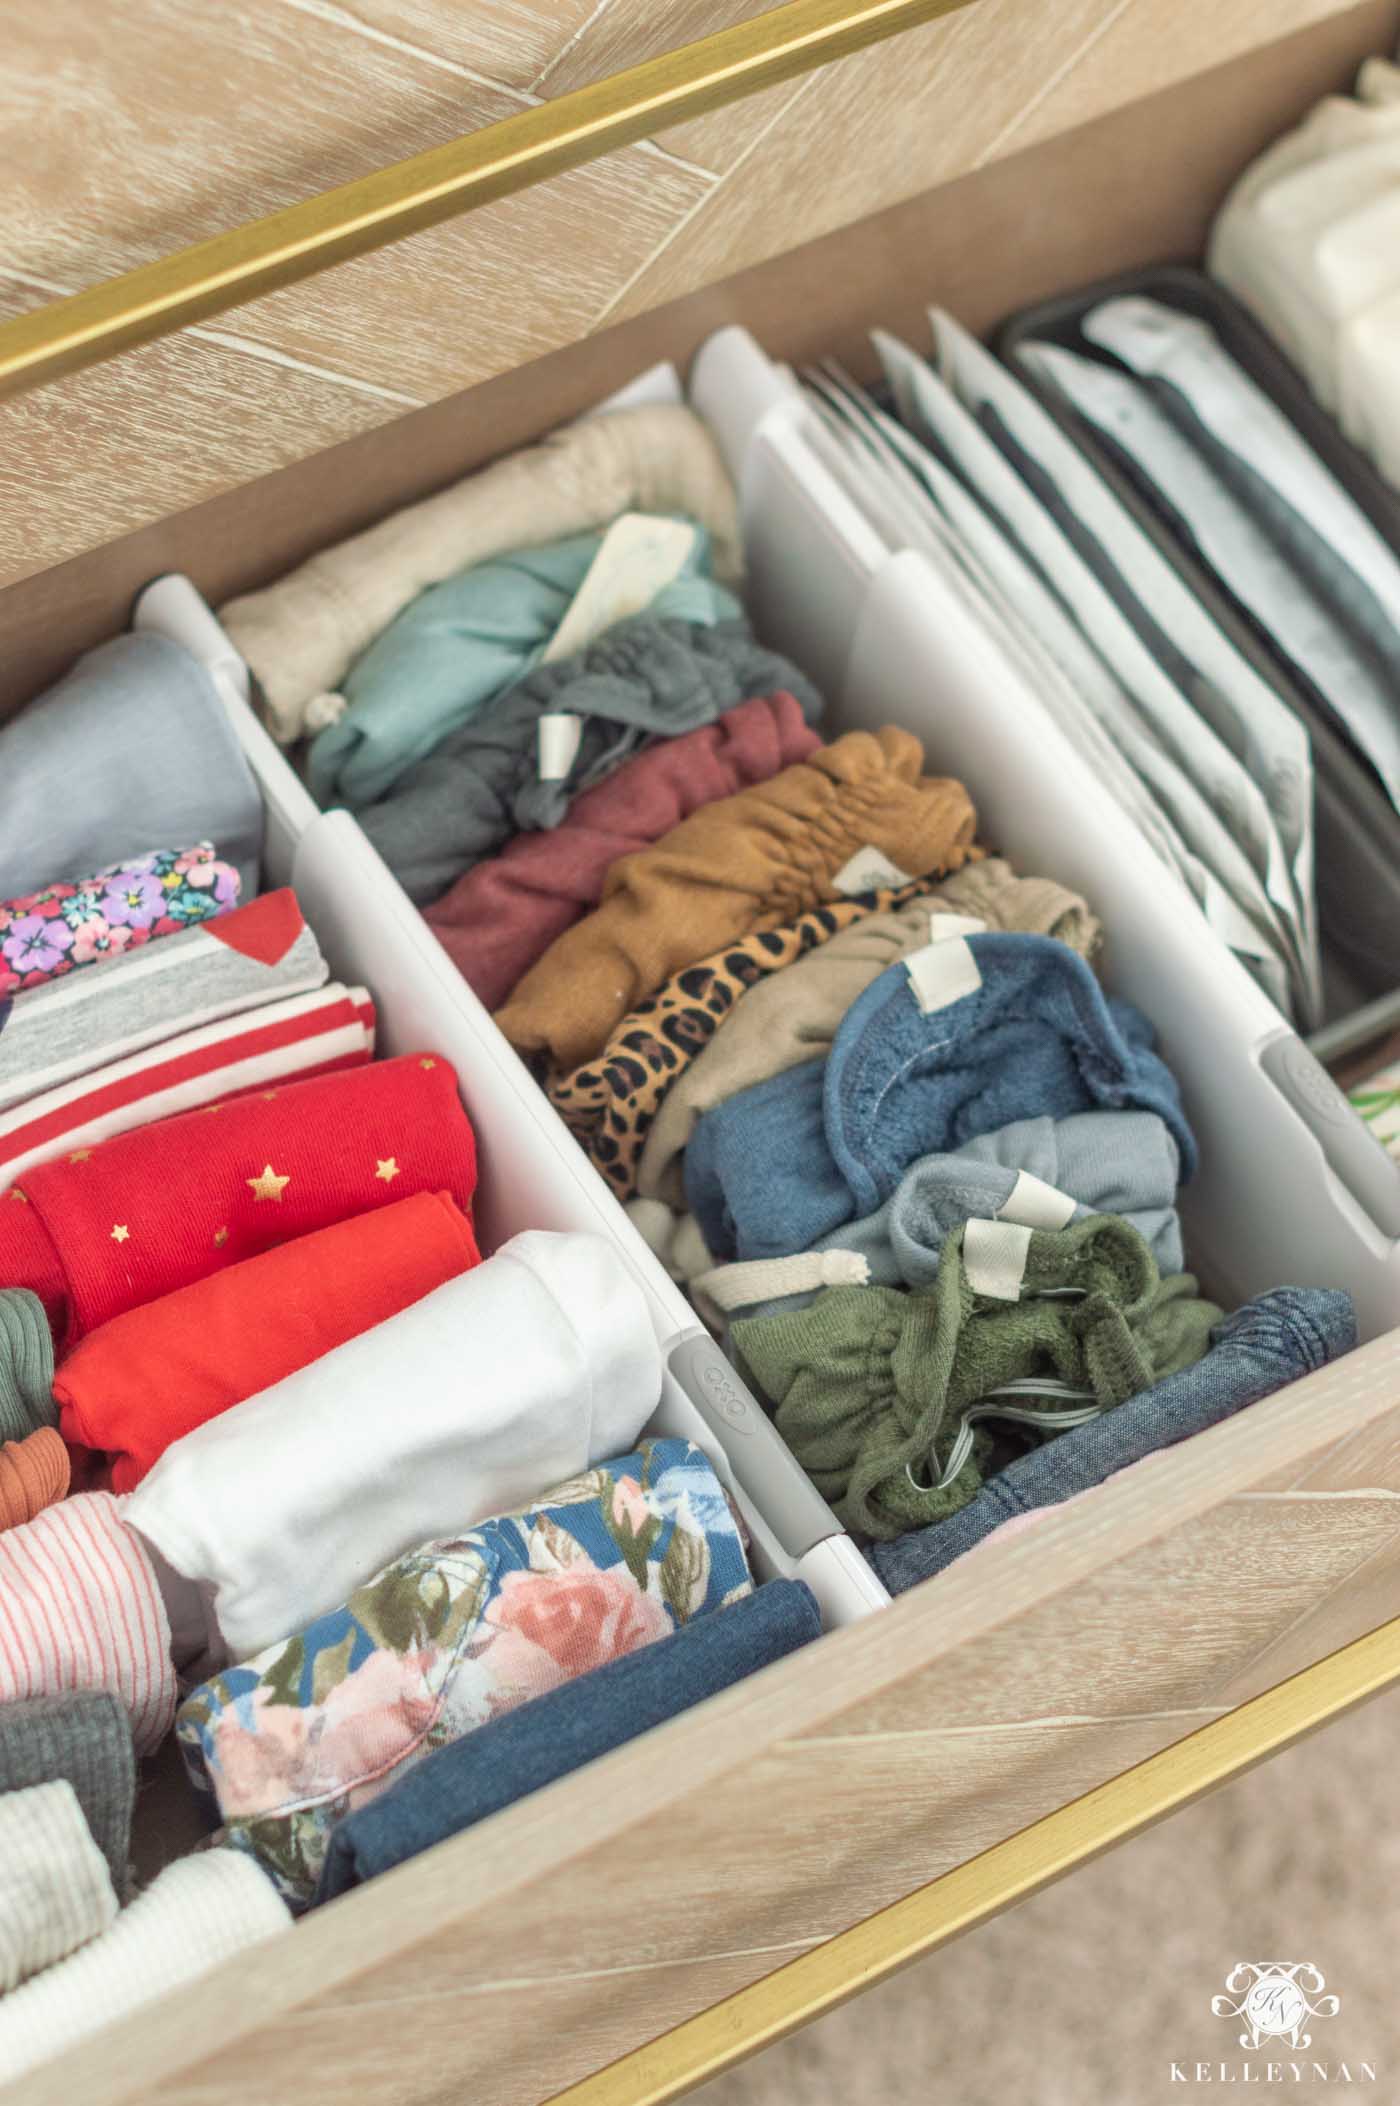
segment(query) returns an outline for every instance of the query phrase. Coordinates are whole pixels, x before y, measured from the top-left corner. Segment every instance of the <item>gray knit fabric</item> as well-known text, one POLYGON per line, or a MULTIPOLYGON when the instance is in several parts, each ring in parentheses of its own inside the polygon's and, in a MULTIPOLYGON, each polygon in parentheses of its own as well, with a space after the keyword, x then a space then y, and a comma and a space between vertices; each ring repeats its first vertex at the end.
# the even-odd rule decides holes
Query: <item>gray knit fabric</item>
POLYGON ((53 1397, 54 1351, 49 1324, 40 1299, 26 1288, 0 1288, 0 1441, 22 1440, 43 1425, 58 1426, 59 1413, 53 1397))
POLYGON ((676 736, 706 724, 742 700, 783 690, 794 694, 810 721, 821 712, 820 697, 793 663, 759 646, 743 624, 696 625, 644 617, 616 625, 580 655, 538 666, 404 774, 387 797, 358 811, 359 822, 413 900, 422 906, 440 897, 467 869, 494 852, 516 831, 557 827, 573 796, 608 773, 653 736, 676 736), (583 729, 572 767, 562 781, 540 781, 537 764, 538 724, 548 712, 578 716, 583 729))
POLYGON ((130 1727, 123 1703, 112 1693, 93 1689, 0 1704, 0 1792, 22 1790, 44 1782, 66 1778, 74 1790, 91 1834, 107 1863, 119 1898, 128 1892, 131 1829, 136 1785, 136 1766, 130 1727))

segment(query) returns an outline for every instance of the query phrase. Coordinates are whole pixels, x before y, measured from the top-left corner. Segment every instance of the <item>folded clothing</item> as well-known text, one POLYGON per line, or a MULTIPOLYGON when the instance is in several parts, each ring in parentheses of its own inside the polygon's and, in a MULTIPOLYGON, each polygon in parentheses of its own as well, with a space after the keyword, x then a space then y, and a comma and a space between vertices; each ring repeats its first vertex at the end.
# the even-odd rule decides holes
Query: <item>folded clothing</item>
POLYGON ((1009 1519, 1060 1503, 1105 1482, 1112 1475, 1219 1422, 1355 1348, 1358 1333, 1351 1298, 1338 1290, 1288 1287, 1267 1292, 1224 1319, 1213 1329, 1209 1351, 1197 1362, 1164 1378, 1106 1415, 1062 1434, 1014 1460, 982 1486, 975 1498, 946 1520, 873 1546, 867 1555, 883 1583, 895 1595, 944 1569, 1009 1519))
POLYGON ((121 970, 75 974, 33 989, 18 1002, 0 1039, 0 1110, 175 1036, 273 1001, 318 989, 328 978, 327 967, 292 891, 282 888, 203 925, 185 926, 153 947, 120 952, 121 970))
POLYGON ((1144 1240, 1121 1219, 1097 1215, 1065 1229, 1035 1231, 1002 1223, 971 1222, 946 1238, 935 1284, 914 1293, 874 1286, 830 1287, 798 1313, 737 1321, 731 1335, 745 1365, 775 1406, 778 1431, 849 1529, 883 1540, 952 1514, 977 1495, 993 1450, 984 1422, 999 1419, 1044 1434, 1064 1425, 1062 1398, 1081 1416, 1121 1404, 1163 1376, 1200 1360, 1221 1310, 1201 1298, 1191 1274, 1163 1280, 1144 1240))
POLYGON ((572 1067, 597 1055, 620 1018, 674 974, 724 944, 776 927, 830 897, 958 869, 972 847, 976 813, 961 783, 922 775, 923 751, 911 733, 889 726, 878 733, 852 732, 769 780, 692 813, 654 846, 619 860, 608 873, 600 906, 553 944, 522 981, 496 1021, 521 1052, 546 1052, 557 1066, 572 1067))
POLYGON ((109 1869, 89 1830, 71 1783, 60 1779, 0 1795, 0 1998, 107 1930, 118 1914, 118 1899, 109 1869))
POLYGON ((556 829, 518 834, 498 855, 476 865, 424 916, 462 974, 488 1009, 497 1007, 551 942, 598 902, 610 864, 660 838, 695 809, 776 775, 783 767, 808 756, 820 743, 792 694, 752 697, 723 712, 714 723, 652 745, 574 799, 556 829))
POLYGON ((873 1212, 892 1194, 909 1165, 929 1153, 957 1152, 966 1141, 1024 1118, 1061 1117, 1098 1108, 1147 1110, 1162 1118, 1179 1151, 1183 1180, 1195 1169, 1195 1145, 1173 1076, 1153 1050, 1152 1027, 1131 1004, 1106 999, 1086 962, 1068 947, 1046 937, 993 933, 932 943, 881 974, 856 1001, 837 1030, 829 1057, 794 1067, 721 1103, 698 1121, 685 1153, 685 1194, 709 1249, 719 1258, 780 1256, 810 1248, 833 1229, 873 1212))
POLYGON ((169 1864, 103 1935, 0 2001, 0 2064, 9 2080, 18 2077, 103 2028, 200 1977, 233 1955, 290 1927, 290 1915, 270 1882, 242 1852, 215 1848, 169 1864))
POLYGON ((0 902, 0 993, 33 989, 78 970, 113 960, 150 942, 229 911, 237 904, 240 882, 238 870, 216 859, 211 843, 203 843, 189 850, 147 850, 80 879, 55 881, 20 897, 0 902))
POLYGON ((7 1702, 0 1709, 0 1793, 12 1793, 62 1777, 71 1785, 93 1839, 104 1858, 119 1899, 125 1895, 128 1886, 131 1827, 137 1781, 131 1732, 123 1705, 115 1695, 99 1688, 7 1702))
POLYGON ((72 1157, 112 1138, 243 1092, 328 1075, 370 1062, 375 1047, 376 1016, 367 989, 328 983, 318 989, 202 1026, 100 1067, 0 1111, 0 1192, 61 1153, 72 1157))
MULTIPOLYGON (((416 596, 358 659, 343 683, 344 711, 317 733, 307 758, 308 785, 319 801, 357 807, 384 795, 410 766, 430 755, 443 738, 475 715, 538 662, 590 570, 603 542, 595 533, 510 552, 464 571, 416 596)), ((703 575, 709 544, 701 533, 683 575, 660 590, 647 609, 653 616, 704 624, 740 618, 742 609, 733 595, 703 575)))
POLYGON ((675 737, 706 725, 742 700, 783 690, 795 694, 809 719, 820 714, 821 700, 792 662, 759 646, 742 620, 707 626, 644 615, 615 625, 576 655, 539 665, 473 719, 448 735, 427 759, 407 770, 387 796, 357 814, 364 830, 416 904, 437 900, 472 865, 495 852, 515 833, 560 825, 574 796, 593 785, 654 737, 675 737), (577 719, 578 739, 563 773, 541 774, 539 748, 541 719, 562 714, 577 719))
POLYGON ((881 972, 929 942, 952 917, 990 929, 1054 936, 1089 958, 1099 946, 1100 926, 1082 899, 1050 880, 1018 877, 1000 857, 970 863, 902 907, 865 918, 790 967, 743 994, 721 1031, 671 1086, 650 1130, 638 1166, 637 1191, 679 1205, 683 1189, 678 1159, 700 1114, 755 1083, 828 1051, 837 1027, 854 1001, 881 972))
POLYGON ((230 1842, 251 1852, 294 1905, 312 1899, 332 1830, 346 1813, 388 1789, 413 1763, 564 1683, 668 1636, 673 1630, 751 1591, 743 1546, 724 1491, 702 1452, 685 1441, 660 1439, 562 1484, 528 1506, 402 1556, 300 1634, 204 1684, 180 1706, 176 1734, 193 1784, 212 1799, 230 1842))
POLYGON ((118 1494, 135 1489, 173 1441, 408 1307, 481 1261, 470 1222, 446 1193, 422 1192, 296 1238, 108 1321, 82 1339, 65 1360, 52 1386, 64 1442, 111 1459, 110 1486, 118 1494))
POLYGON ((654 1119, 669 1093, 732 1011, 743 993, 856 923, 927 896, 927 884, 922 882, 822 904, 780 927, 756 932, 682 969, 620 1022, 597 1059, 546 1078, 547 1094, 597 1168, 621 1199, 631 1197, 639 1158, 654 1119))
POLYGON ((467 1740, 440 1747, 386 1791, 342 1817, 327 1838, 315 1899, 321 1903, 389 1870, 752 1675, 821 1635, 821 1621, 815 1598, 800 1580, 774 1580, 722 1610, 686 1623, 659 1643, 616 1657, 502 1715, 486 1719, 467 1740))
POLYGON ((1117 1214, 1143 1235, 1163 1276, 1179 1273, 1184 1263, 1180 1225, 1175 1205, 1179 1157, 1176 1145, 1164 1122, 1154 1113, 1104 1111, 1077 1114, 1066 1120, 1027 1119, 966 1143, 957 1154, 932 1154, 911 1165, 890 1199, 875 1213, 830 1232, 809 1253, 728 1265, 692 1278, 691 1287, 722 1311, 769 1315, 805 1305, 824 1284, 862 1284, 925 1287, 937 1277, 943 1243, 952 1231, 972 1218, 1051 1230, 1094 1214, 1117 1214), (839 1269, 831 1261, 842 1254, 856 1262, 839 1269))
POLYGON ((127 1502, 126 1517, 171 1569, 198 1591, 207 1629, 197 1671, 212 1671, 284 1639, 345 1598, 369 1570, 632 1446, 661 1396, 661 1358, 645 1296, 610 1241, 590 1234, 533 1231, 518 1235, 480 1266, 191 1433, 168 1450, 127 1502), (412 1394, 413 1410, 386 1409, 386 1400, 412 1394))
POLYGON ((70 1485, 70 1460, 62 1437, 52 1426, 41 1426, 23 1439, 0 1445, 0 1530, 21 1525, 66 1496, 70 1485))
POLYGON ((56 686, 0 728, 0 899, 33 892, 65 871, 94 870, 147 852, 154 843, 211 839, 224 860, 238 869, 247 894, 256 893, 263 836, 263 803, 229 713, 205 668, 183 647, 155 634, 123 635, 86 654, 56 686))
POLYGON ((715 577, 733 583, 743 570, 735 494, 712 436, 701 420, 685 407, 651 405, 595 416, 575 423, 316 555, 274 585, 225 604, 219 618, 258 680, 274 736, 287 745, 340 713, 344 698, 335 692, 349 668, 413 598, 427 588, 505 552, 534 547, 605 525, 626 511, 673 514, 697 521, 709 533, 715 577))
POLYGON ((124 1503, 105 1492, 75 1494, 20 1526, 0 1532, 0 1704, 74 1691, 107 1690, 120 1700, 129 1719, 137 1753, 152 1753, 169 1730, 177 1696, 169 1620, 154 1565, 139 1538, 124 1523, 124 1503))
POLYGON ((58 1428, 58 1410, 51 1393, 55 1365, 53 1339, 43 1302, 29 1289, 0 1289, 0 1440, 21 1443, 40 1427, 58 1428))

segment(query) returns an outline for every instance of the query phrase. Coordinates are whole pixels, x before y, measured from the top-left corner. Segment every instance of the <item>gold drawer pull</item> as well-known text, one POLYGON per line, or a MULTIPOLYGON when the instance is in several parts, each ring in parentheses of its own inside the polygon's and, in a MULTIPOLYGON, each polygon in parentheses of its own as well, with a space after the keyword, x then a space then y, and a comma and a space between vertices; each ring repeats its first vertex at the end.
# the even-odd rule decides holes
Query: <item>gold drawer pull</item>
POLYGON ((1400 1617, 1375 1629, 983 1852, 544 2102, 544 2106, 664 2106, 984 1922, 1105 1851, 1144 1830, 1400 1681, 1400 1617))
POLYGON ((0 397, 23 392, 408 236, 637 141, 658 129, 702 114, 966 6, 970 0, 789 0, 787 4, 314 197, 0 325, 0 397))

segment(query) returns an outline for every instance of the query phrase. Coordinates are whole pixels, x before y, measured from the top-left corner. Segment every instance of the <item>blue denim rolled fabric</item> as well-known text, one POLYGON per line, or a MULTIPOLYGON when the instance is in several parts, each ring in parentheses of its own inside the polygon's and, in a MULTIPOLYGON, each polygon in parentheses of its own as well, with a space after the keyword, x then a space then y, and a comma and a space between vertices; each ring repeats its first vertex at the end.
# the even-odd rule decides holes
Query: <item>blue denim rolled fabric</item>
POLYGON ((1053 937, 991 932, 932 943, 882 973, 846 1013, 826 1057, 791 1068, 718 1105, 699 1119, 686 1151, 685 1192, 709 1248, 717 1257, 760 1258, 809 1250, 831 1231, 874 1212, 891 1197, 909 1166, 930 1153, 960 1152, 971 1141, 1022 1119, 1068 1117, 1098 1109, 1147 1111, 1161 1118, 1177 1148, 1183 1181, 1195 1169, 1196 1149, 1174 1078, 1153 1048, 1152 1026, 1130 1003, 1106 998, 1086 961, 1053 937))
POLYGON ((1021 1456, 985 1483, 974 1499, 944 1521, 869 1548, 868 1559, 889 1591, 896 1595, 945 1569, 1008 1520, 1072 1498, 1158 1450, 1183 1441, 1353 1350, 1358 1340, 1351 1296, 1332 1289, 1285 1287, 1266 1292, 1224 1319, 1213 1331, 1210 1351, 1192 1366, 1170 1376, 1114 1410, 1021 1456))
POLYGON ((480 1728, 470 1739, 441 1748, 382 1797, 348 1816, 331 1836, 315 1899, 326 1901, 430 1848, 685 1711, 817 1638, 822 1628, 815 1597, 801 1581, 775 1580, 716 1614, 687 1624, 659 1643, 607 1663, 480 1728))

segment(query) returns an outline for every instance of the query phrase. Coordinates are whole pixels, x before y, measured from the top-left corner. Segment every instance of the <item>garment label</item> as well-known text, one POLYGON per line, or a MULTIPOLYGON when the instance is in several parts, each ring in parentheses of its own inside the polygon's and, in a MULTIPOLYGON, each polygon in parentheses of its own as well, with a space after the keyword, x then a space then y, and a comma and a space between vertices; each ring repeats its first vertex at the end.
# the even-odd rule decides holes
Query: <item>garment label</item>
POLYGON ((946 941, 933 943, 909 955, 904 962, 911 989, 922 1011, 927 1014, 946 1007, 981 988, 983 983, 976 959, 966 938, 956 937, 946 941))
POLYGON ((537 721, 537 775, 544 782, 563 781, 568 777, 579 749, 583 731, 583 720, 575 714, 567 712, 544 713, 537 721))
POLYGON ((935 943, 986 933, 987 924, 979 917, 950 913, 931 912, 929 917, 930 927, 930 942, 935 943))
POLYGON ((969 1286, 980 1296, 1015 1303, 1020 1298, 1032 1229, 1010 1222, 973 1219, 966 1224, 963 1248, 964 1273, 969 1286))
POLYGON ((868 843, 854 853, 832 879, 833 888, 848 898, 883 889, 897 889, 912 882, 911 877, 875 846, 868 843))
POLYGON ((1068 1225, 1074 1215, 1076 1203, 1072 1198, 1030 1173, 1019 1171, 1011 1194, 997 1211, 997 1220, 1033 1229, 1058 1230, 1068 1225))
POLYGON ((681 575, 694 550, 698 531, 687 522, 630 512, 617 519, 604 536, 596 556, 542 656, 545 663, 579 652, 617 622, 644 612, 659 592, 681 575))

